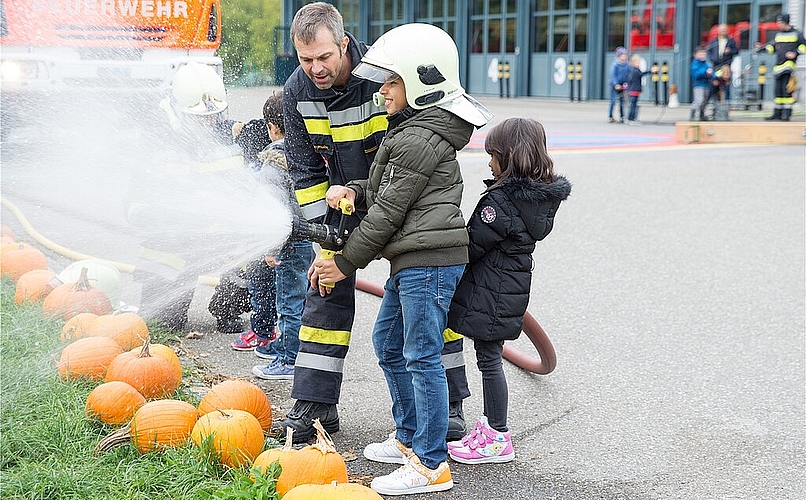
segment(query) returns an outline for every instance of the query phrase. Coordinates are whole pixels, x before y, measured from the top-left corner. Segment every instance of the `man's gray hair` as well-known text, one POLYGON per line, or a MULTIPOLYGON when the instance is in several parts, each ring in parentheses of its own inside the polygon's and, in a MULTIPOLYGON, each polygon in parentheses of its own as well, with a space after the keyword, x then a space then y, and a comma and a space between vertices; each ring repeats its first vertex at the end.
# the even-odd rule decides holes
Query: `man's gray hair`
POLYGON ((295 15, 292 22, 290 32, 292 43, 299 39, 302 43, 307 44, 315 40, 318 31, 320 27, 325 26, 332 33, 334 42, 336 45, 340 46, 345 35, 342 16, 335 6, 329 3, 323 2, 315 2, 306 5, 300 8, 295 15))

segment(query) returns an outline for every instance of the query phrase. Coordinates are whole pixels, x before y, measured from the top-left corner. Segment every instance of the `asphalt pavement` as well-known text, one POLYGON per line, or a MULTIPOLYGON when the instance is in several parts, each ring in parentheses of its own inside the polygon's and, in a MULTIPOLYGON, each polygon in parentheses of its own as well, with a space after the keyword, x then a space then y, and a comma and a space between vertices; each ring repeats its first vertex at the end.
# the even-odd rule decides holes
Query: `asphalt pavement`
MULTIPOLYGON (((509 423, 517 458, 509 464, 473 466, 451 463, 455 487, 447 492, 408 497, 437 499, 797 499, 806 497, 806 333, 804 256, 806 252, 804 146, 752 145, 681 145, 674 142, 674 122, 687 119, 689 109, 642 105, 639 126, 607 123, 607 102, 481 98, 496 116, 459 156, 466 186, 462 209, 471 211, 489 173, 482 140, 488 128, 507 116, 531 116, 545 125, 556 170, 573 182, 572 195, 558 211, 553 232, 538 245, 529 311, 549 334, 557 354, 557 368, 549 375, 536 375, 505 362, 509 391, 509 423)), ((395 466, 368 462, 360 453, 366 444, 385 439, 393 427, 388 392, 371 348, 370 333, 381 299, 360 292, 340 404, 341 430, 333 436, 339 451, 356 455, 347 468, 356 480, 389 473, 395 466)), ((16 202, 32 226, 64 246, 125 258, 129 243, 113 223, 88 246, 75 236, 86 219, 68 200, 39 200, 26 173, 13 168, 21 136, 3 144, 3 199, 16 202)), ((186 351, 223 376, 248 378, 267 390, 278 418, 291 408, 290 383, 255 380, 250 368, 260 361, 254 354, 232 351, 228 346, 234 337, 215 333, 206 306, 213 289, 200 284, 193 305, 192 326, 206 334, 201 340, 184 340, 186 351)), ((270 89, 231 89, 231 118, 256 117, 270 89)), ((469 426, 482 414, 481 383, 471 342, 466 342, 465 353, 472 395, 464 405, 469 426)), ((378 260, 357 276, 381 285, 388 276, 388 265, 378 260)), ((762 127, 769 104, 763 112, 734 111, 731 119, 762 127)), ((2 221, 24 234, 16 216, 4 204, 2 221)), ((537 354, 524 335, 511 345, 522 351, 537 354)), ((125 301, 137 304, 136 286, 126 287, 125 301)), ((802 105, 794 119, 805 120, 802 105)), ((65 260, 51 252, 56 265, 65 260)))

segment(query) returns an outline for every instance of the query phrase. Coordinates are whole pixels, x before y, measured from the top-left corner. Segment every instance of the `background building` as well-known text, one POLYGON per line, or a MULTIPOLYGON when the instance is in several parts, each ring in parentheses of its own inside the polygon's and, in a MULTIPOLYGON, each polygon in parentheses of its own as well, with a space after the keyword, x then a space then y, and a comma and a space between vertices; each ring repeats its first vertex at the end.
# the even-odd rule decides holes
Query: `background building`
MULTIPOLYGON (((775 17, 782 12, 790 14, 793 26, 802 30, 804 23, 804 5, 800 0, 608 0, 604 1, 582 0, 333 0, 344 16, 346 30, 370 44, 387 30, 404 23, 421 22, 438 25, 452 35, 459 48, 462 81, 471 94, 568 98, 608 99, 607 76, 615 48, 620 45, 641 56, 646 66, 657 64, 661 72, 655 81, 649 76, 642 99, 664 101, 671 83, 678 85, 682 101, 688 100, 690 93, 689 65, 694 47, 716 37, 716 24, 727 23, 741 51, 734 63, 734 102, 743 100, 746 90, 757 90, 759 65, 772 69, 773 56, 754 54, 754 43, 770 41, 776 31, 775 17)), ((309 1, 283 0, 284 26, 289 26, 296 10, 309 1)), ((763 91, 765 101, 773 98, 772 78, 768 79, 763 91)), ((285 54, 292 51, 286 27, 285 54)), ((803 56, 798 67, 802 73, 806 60, 803 56)))

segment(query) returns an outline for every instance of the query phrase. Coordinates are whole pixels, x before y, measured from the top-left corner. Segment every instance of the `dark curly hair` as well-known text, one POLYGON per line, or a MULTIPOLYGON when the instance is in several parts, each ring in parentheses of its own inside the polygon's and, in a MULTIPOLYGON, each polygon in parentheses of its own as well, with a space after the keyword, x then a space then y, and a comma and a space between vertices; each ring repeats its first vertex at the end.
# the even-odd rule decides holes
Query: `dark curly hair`
POLYGON ((263 108, 263 115, 264 119, 267 124, 273 124, 278 127, 283 134, 285 133, 284 125, 283 102, 282 94, 274 93, 265 101, 263 108))

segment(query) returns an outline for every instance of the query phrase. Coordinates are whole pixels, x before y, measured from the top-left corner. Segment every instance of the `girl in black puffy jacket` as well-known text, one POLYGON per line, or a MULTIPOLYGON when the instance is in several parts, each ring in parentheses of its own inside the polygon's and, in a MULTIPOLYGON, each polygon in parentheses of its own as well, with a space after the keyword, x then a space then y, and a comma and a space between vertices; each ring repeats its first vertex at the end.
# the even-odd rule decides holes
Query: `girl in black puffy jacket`
POLYGON ((484 414, 473 430, 460 441, 448 443, 450 458, 463 463, 507 462, 515 458, 507 423, 508 388, 502 365, 503 341, 516 339, 520 335, 529 299, 535 244, 547 236, 552 229, 556 211, 570 193, 571 185, 565 177, 555 175, 552 161, 547 152, 545 129, 537 121, 525 118, 509 118, 493 128, 486 138, 485 148, 491 159, 489 164, 494 178, 485 182, 488 186, 473 212, 467 226, 469 234, 469 262, 453 298, 448 318, 448 329, 473 339, 479 368, 482 373, 484 414))

